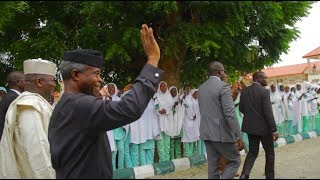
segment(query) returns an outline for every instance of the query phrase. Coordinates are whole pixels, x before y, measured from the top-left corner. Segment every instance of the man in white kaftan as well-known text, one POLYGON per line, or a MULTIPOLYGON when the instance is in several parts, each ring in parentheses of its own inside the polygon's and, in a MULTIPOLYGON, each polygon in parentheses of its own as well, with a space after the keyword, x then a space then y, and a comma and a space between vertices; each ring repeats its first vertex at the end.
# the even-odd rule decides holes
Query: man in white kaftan
POLYGON ((54 169, 52 168, 50 151, 48 139, 48 128, 50 119, 53 109, 48 101, 52 98, 55 86, 55 82, 54 79, 56 71, 56 66, 54 63, 44 60, 39 59, 35 60, 28 60, 24 62, 25 84, 25 91, 12 102, 8 109, 5 120, 4 132, 0 144, 0 178, 8 179, 9 178, 35 178, 52 179, 56 178, 54 169))

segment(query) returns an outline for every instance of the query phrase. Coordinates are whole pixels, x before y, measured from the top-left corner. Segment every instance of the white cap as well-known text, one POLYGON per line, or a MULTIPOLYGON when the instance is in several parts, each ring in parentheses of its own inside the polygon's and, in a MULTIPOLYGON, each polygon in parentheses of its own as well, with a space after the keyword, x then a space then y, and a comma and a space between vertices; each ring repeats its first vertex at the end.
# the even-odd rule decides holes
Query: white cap
POLYGON ((44 60, 40 58, 36 59, 29 59, 24 61, 23 66, 24 70, 24 74, 41 74, 50 75, 54 77, 55 77, 57 68, 56 64, 47 60, 44 60))

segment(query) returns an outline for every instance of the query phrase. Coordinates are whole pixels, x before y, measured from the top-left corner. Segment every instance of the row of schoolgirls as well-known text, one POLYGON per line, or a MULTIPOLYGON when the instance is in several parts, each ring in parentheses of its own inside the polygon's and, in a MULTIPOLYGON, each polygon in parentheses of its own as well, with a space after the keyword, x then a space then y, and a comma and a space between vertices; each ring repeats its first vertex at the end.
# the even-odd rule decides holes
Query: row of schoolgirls
MULTIPOLYGON (((185 157, 202 154, 206 153, 203 141, 199 140, 200 112, 197 97, 197 89, 191 90, 189 86, 185 86, 183 93, 179 94, 178 89, 174 86, 168 87, 166 82, 162 81, 159 85, 156 93, 149 103, 140 119, 128 125, 106 132, 111 148, 112 154, 113 170, 117 169, 128 168, 150 164, 153 164, 155 159, 160 162, 185 157)), ((105 100, 118 101, 130 90, 130 86, 125 87, 125 91, 120 95, 116 84, 110 82, 100 91, 105 100)))
POLYGON ((295 135, 293 134, 303 133, 316 130, 320 130, 320 126, 319 101, 320 86, 312 84, 309 82, 304 82, 301 84, 299 83, 292 87, 288 86, 280 85, 279 87, 275 85, 270 85, 270 98, 272 103, 272 107, 278 131, 279 137, 285 137, 289 135, 295 135))

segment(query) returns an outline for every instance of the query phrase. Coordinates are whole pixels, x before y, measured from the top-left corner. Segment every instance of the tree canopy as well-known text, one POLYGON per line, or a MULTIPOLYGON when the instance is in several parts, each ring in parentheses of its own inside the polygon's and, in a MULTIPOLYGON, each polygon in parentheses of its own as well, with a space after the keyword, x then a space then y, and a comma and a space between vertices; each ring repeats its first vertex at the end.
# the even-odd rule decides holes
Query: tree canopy
POLYGON ((132 82, 139 73, 146 61, 140 38, 140 29, 143 22, 152 27, 161 51, 160 67, 166 71, 165 79, 169 85, 177 85, 188 84, 194 87, 199 86, 206 78, 208 63, 214 60, 219 60, 225 65, 230 82, 237 79, 241 75, 255 71, 279 62, 281 53, 286 53, 289 49, 289 43, 298 38, 299 32, 295 26, 296 22, 307 15, 312 3, 307 1, 171 1, 35 1, 1 1, 0 6, 0 23, 1 83, 3 83, 4 78, 13 67, 18 70, 22 70, 23 60, 34 58, 43 58, 59 64, 65 51, 79 48, 100 50, 103 54, 105 62, 102 69, 105 82, 114 82, 121 88, 132 82))

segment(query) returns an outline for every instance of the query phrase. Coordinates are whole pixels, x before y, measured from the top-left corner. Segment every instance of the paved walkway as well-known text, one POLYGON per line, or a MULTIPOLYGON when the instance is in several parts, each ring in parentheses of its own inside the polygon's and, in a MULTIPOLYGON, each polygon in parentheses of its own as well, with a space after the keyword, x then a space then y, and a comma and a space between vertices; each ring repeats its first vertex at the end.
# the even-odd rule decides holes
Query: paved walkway
MULTIPOLYGON (((312 139, 308 139, 284 146, 275 148, 276 162, 275 167, 276 175, 275 173, 276 178, 285 179, 316 179, 320 178, 320 137, 312 139)), ((152 177, 151 179, 207 179, 207 165, 203 165, 201 166, 193 167, 187 170, 185 170, 174 173, 164 175, 160 175, 152 177)), ((265 155, 264 151, 260 151, 259 155, 257 159, 250 175, 250 179, 263 179, 266 177, 262 174, 264 173, 265 155)), ((241 165, 238 172, 240 173, 242 169, 246 154, 241 157, 241 165)))

